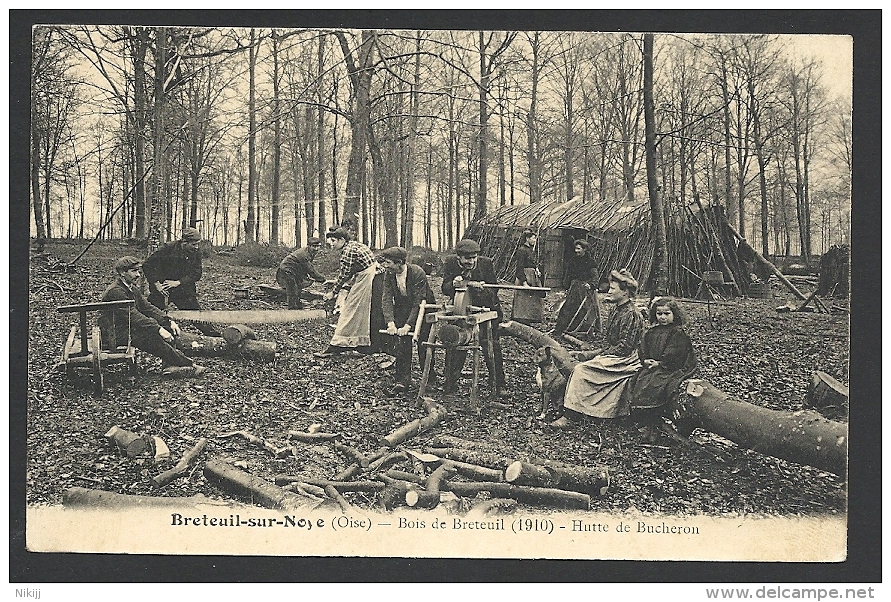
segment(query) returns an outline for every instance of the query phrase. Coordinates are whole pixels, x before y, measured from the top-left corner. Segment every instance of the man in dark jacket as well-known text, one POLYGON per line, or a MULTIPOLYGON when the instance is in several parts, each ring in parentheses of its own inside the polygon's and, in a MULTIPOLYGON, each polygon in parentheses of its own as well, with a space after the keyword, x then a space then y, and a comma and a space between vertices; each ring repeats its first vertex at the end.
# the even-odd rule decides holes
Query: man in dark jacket
MULTIPOLYGON (((498 322, 502 321, 503 315, 496 289, 484 289, 482 283, 498 284, 491 258, 480 256, 480 246, 475 240, 463 239, 455 245, 455 255, 448 257, 444 262, 442 270, 443 277, 442 292, 454 301, 455 289, 466 287, 472 305, 486 307, 498 313, 498 322)), ((494 356, 494 363, 484 354, 489 372, 495 378, 496 394, 501 397, 510 396, 505 390, 505 381, 502 352, 499 338, 498 323, 491 325, 494 356)), ((461 350, 449 350, 446 354, 447 388, 452 389, 459 378, 468 352, 461 350)), ((485 349, 487 345, 487 336, 481 327, 481 346, 485 349)), ((446 393, 454 392, 448 389, 446 393)))
MULTIPOLYGON (((396 394, 404 392, 411 383, 412 337, 406 335, 414 330, 419 315, 421 303, 435 304, 435 298, 423 269, 416 265, 407 263, 407 250, 401 247, 391 247, 382 251, 377 260, 385 270, 381 305, 387 334, 396 336, 394 355, 396 359, 396 382, 392 392, 396 394)), ((419 359, 422 366, 425 361, 427 350, 422 344, 428 337, 431 324, 423 320, 417 338, 417 346, 419 359)))
POLYGON ((145 299, 140 291, 139 283, 141 262, 136 257, 126 256, 115 261, 114 268, 118 278, 103 294, 102 301, 135 300, 135 308, 122 308, 103 311, 99 318, 99 324, 103 346, 109 348, 128 345, 128 334, 134 347, 161 358, 164 365, 162 372, 163 376, 200 376, 207 369, 197 365, 173 346, 174 337, 179 334, 180 330, 177 324, 156 307, 145 299))
POLYGON ((324 277, 319 274, 311 262, 317 255, 321 248, 321 239, 312 236, 308 241, 307 246, 291 252, 281 262, 276 273, 276 282, 286 290, 289 309, 304 309, 300 296, 304 288, 308 286, 311 280, 321 283, 325 281, 324 277))
MULTIPOLYGON (((198 249, 201 238, 197 228, 183 228, 181 240, 169 242, 155 251, 143 262, 143 270, 149 286, 148 301, 160 309, 165 309, 170 302, 181 310, 201 310, 197 298, 196 282, 202 278, 202 260, 198 249)), ((220 336, 219 331, 209 323, 194 324, 207 336, 220 336)))

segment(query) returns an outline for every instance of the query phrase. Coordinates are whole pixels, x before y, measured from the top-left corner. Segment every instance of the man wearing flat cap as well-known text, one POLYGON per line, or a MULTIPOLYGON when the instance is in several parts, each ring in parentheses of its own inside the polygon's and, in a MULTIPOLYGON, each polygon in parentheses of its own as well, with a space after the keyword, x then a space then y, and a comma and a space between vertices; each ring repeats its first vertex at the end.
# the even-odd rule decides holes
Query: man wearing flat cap
MULTIPOLYGON (((496 289, 483 289, 483 283, 498 284, 493 264, 490 258, 480 255, 481 247, 475 240, 463 239, 455 245, 455 254, 446 258, 442 270, 443 278, 442 293, 454 300, 456 288, 467 288, 471 305, 485 307, 498 313, 498 323, 504 318, 496 289)), ((496 385, 496 394, 501 397, 509 396, 505 389, 505 381, 502 352, 497 324, 492 324, 492 339, 494 354, 494 363, 484 354, 489 372, 493 375, 496 385)), ((446 379, 447 393, 452 392, 466 361, 467 351, 461 350, 447 350, 446 355, 446 369, 448 375, 446 379)), ((487 344, 485 330, 481 328, 481 345, 485 348, 487 344)))
POLYGON ((131 300, 135 301, 135 309, 125 307, 112 310, 104 310, 99 317, 99 323, 103 347, 110 348, 128 345, 128 334, 134 347, 161 358, 163 365, 162 375, 170 377, 183 376, 199 376, 205 372, 206 368, 197 365, 173 346, 174 337, 180 333, 178 325, 160 310, 144 298, 140 291, 139 283, 141 262, 136 257, 126 256, 115 261, 114 268, 117 278, 115 282, 107 288, 102 297, 103 302, 112 301, 131 300))
POLYGON ((321 249, 322 244, 320 238, 312 237, 307 240, 307 246, 295 250, 288 254, 281 262, 276 273, 276 282, 286 290, 288 305, 288 309, 303 309, 303 304, 301 300, 301 295, 304 289, 313 281, 321 283, 326 279, 318 273, 312 263, 313 259, 317 256, 321 249))
MULTIPOLYGON (((426 274, 421 267, 407 262, 407 252, 405 248, 396 246, 382 250, 378 257, 378 262, 385 270, 381 305, 387 334, 395 336, 394 347, 394 355, 396 359, 396 381, 392 393, 397 394, 405 392, 411 383, 412 337, 408 336, 416 326, 422 301, 431 304, 435 303, 435 297, 429 285, 426 274)), ((420 364, 424 363, 427 351, 422 342, 427 340, 431 324, 422 320, 421 329, 417 337, 417 347, 420 364)))
MULTIPOLYGON (((189 227, 183 229, 180 240, 170 242, 160 247, 145 260, 142 268, 149 285, 149 301, 158 308, 163 310, 171 303, 181 310, 201 310, 197 298, 196 282, 202 278, 202 263, 199 247, 201 237, 197 229, 189 227)), ((197 327, 207 336, 220 336, 219 331, 210 324, 196 323, 197 327)))

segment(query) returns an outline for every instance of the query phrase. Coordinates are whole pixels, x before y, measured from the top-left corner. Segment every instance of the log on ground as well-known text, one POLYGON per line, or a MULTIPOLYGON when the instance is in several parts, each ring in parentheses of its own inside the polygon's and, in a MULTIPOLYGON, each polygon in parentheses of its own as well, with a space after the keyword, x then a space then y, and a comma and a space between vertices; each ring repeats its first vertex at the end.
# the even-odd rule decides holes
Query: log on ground
POLYGON ((689 409, 696 423, 703 428, 726 438, 743 447, 768 455, 819 468, 840 476, 846 476, 848 440, 847 424, 828 420, 813 411, 787 412, 767 409, 744 402, 736 401, 706 381, 691 381, 692 395, 687 396, 689 409))
POLYGON ((604 468, 593 468, 578 466, 537 465, 520 461, 516 461, 505 469, 505 480, 509 483, 542 487, 548 487, 602 496, 607 493, 610 482, 608 471, 604 468))
POLYGON ((284 490, 260 478, 240 470, 230 464, 218 459, 210 459, 205 465, 204 474, 208 481, 222 489, 246 499, 251 502, 264 507, 285 511, 312 509, 317 503, 313 500, 284 490))
POLYGON ((506 457, 499 454, 488 453, 466 449, 458 448, 442 448, 430 447, 425 449, 426 452, 444 459, 476 465, 502 471, 517 459, 506 457))
POLYGON ((549 488, 540 488, 514 485, 507 483, 473 482, 474 483, 464 482, 446 481, 442 488, 463 497, 474 497, 480 493, 487 492, 496 497, 513 499, 519 502, 533 506, 566 509, 590 509, 591 496, 582 493, 549 488))
POLYGON ((229 345, 223 337, 213 337, 182 332, 176 338, 174 343, 177 349, 190 356, 211 357, 234 356, 266 363, 275 361, 277 348, 276 343, 268 341, 252 340, 245 340, 238 346, 229 345))
POLYGON ((428 413, 426 417, 412 421, 407 424, 402 426, 380 439, 381 445, 385 445, 393 447, 423 432, 427 431, 441 423, 443 419, 447 416, 447 411, 445 407, 429 398, 424 398, 423 403, 423 407, 428 413))

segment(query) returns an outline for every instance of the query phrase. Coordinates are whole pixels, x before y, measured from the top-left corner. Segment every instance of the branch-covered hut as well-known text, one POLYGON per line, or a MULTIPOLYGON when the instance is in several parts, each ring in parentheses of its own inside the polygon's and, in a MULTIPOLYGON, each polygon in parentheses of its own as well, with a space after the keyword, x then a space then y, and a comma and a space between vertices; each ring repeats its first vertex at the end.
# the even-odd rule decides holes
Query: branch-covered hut
MULTIPOLYGON (((499 278, 511 280, 520 233, 527 228, 538 232, 537 248, 545 286, 558 287, 562 285, 565 259, 573 254, 573 240, 586 239, 590 245, 590 253, 598 265, 601 279, 605 279, 611 270, 626 267, 637 277, 643 290, 649 290, 655 237, 647 200, 630 203, 626 201, 584 202, 577 197, 568 201, 506 206, 473 222, 467 229, 466 236, 479 242, 485 254, 493 258, 499 278)), ((730 292, 746 295, 751 276, 751 258, 742 257, 738 251, 738 241, 720 207, 696 205, 680 207, 673 203, 666 208, 668 294, 680 297, 693 297, 699 289, 701 276, 706 272, 721 272, 730 292)))

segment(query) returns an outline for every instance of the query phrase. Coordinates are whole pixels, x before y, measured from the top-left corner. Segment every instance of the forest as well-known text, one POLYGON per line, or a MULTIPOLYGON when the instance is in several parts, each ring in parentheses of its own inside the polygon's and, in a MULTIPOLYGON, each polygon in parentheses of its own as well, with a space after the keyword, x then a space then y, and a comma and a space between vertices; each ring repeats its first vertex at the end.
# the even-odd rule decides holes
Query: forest
POLYGON ((818 45, 839 43, 839 36, 651 34, 649 62, 645 34, 565 31, 434 31, 101 26, 40 26, 33 30, 31 130, 31 235, 38 238, 169 240, 184 226, 195 226, 216 246, 256 243, 295 246, 347 218, 358 224, 359 238, 374 248, 421 245, 439 251, 451 248, 472 221, 502 206, 568 199, 654 201, 666 209, 696 202, 723 207, 732 225, 765 257, 799 255, 805 262, 835 245, 849 243, 852 159, 850 74, 826 73, 818 45), (652 182, 647 180, 647 106, 652 106, 652 182))

